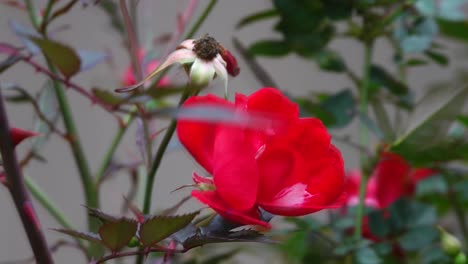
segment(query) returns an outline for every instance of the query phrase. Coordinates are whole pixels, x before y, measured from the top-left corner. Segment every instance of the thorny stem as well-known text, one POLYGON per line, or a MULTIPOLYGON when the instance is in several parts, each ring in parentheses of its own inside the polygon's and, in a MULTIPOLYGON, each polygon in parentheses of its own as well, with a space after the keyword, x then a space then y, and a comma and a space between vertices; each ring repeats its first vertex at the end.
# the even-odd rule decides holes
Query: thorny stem
MULTIPOLYGON (((363 70, 363 75, 362 79, 360 83, 359 92, 360 97, 359 98, 360 103, 359 107, 360 113, 366 114, 368 109, 368 89, 370 74, 370 69, 372 61, 373 46, 373 42, 374 41, 370 40, 365 42, 365 54, 363 70)), ((362 176, 359 188, 359 202, 357 206, 354 236, 355 240, 360 240, 362 235, 362 222, 364 211, 365 206, 364 201, 366 193, 367 180, 368 176, 364 170, 362 170, 362 176)), ((361 121, 360 126, 360 145, 364 146, 368 146, 368 131, 365 125, 361 121)), ((364 168, 366 157, 361 151, 360 154, 361 167, 364 168)))
MULTIPOLYGON (((80 176, 85 198, 85 205, 92 208, 99 208, 99 202, 96 187, 93 180, 91 171, 80 141, 67 97, 65 91, 58 81, 54 81, 53 86, 66 130, 68 134, 69 142, 80 176)), ((98 221, 89 216, 88 217, 88 227, 90 231, 96 231, 99 225, 98 221)), ((51 71, 54 72, 55 70, 48 60, 47 62, 51 71)), ((95 252, 90 252, 90 254, 97 253, 95 252)))
POLYGON ((28 192, 24 183, 24 179, 19 166, 14 149, 14 145, 10 136, 10 130, 4 104, 2 95, 0 90, 0 150, 3 161, 3 165, 10 188, 9 189, 22 222, 36 260, 37 262, 46 264, 53 263, 53 261, 44 236, 42 232, 42 229, 28 192))
MULTIPOLYGON (((74 229, 74 228, 70 221, 57 206, 33 180, 33 179, 25 175, 24 180, 26 186, 31 193, 34 198, 42 205, 59 224, 63 227, 67 229, 74 229)), ((75 239, 78 244, 82 246, 82 241, 79 239, 75 239)))
MULTIPOLYGON (((151 208, 151 204, 152 192, 156 174, 161 164, 164 154, 175 131, 177 123, 177 119, 172 119, 162 140, 159 146, 153 162, 149 172, 147 176, 144 197, 143 214, 148 214, 151 208)), ((179 107, 188 98, 193 90, 189 84, 184 91, 179 101, 179 107)), ((135 263, 142 264, 144 259, 144 255, 138 255, 135 263)))
POLYGON ((41 66, 41 65, 34 61, 28 56, 24 56, 18 55, 22 61, 32 66, 37 71, 43 73, 53 80, 53 81, 63 83, 67 87, 71 88, 82 95, 90 100, 94 105, 94 103, 100 106, 104 109, 110 113, 112 113, 113 107, 105 103, 91 94, 84 88, 74 83, 69 80, 59 76, 56 72, 52 71, 41 66))
MULTIPOLYGON (((95 184, 94 183, 89 165, 85 155, 77 132, 68 100, 64 88, 58 80, 51 77, 53 76, 57 76, 57 72, 50 61, 46 58, 48 70, 49 75, 52 79, 53 88, 58 102, 59 107, 68 136, 68 141, 72 151, 79 173, 84 193, 86 206, 94 208, 99 208, 99 203, 95 184)), ((88 227, 90 231, 96 231, 99 225, 98 221, 88 216, 88 227)), ((100 254, 100 248, 91 244, 89 248, 88 257, 94 257, 100 254)), ((27 8, 31 18, 36 14, 34 8, 27 8)), ((30 57, 27 61, 37 69, 43 68, 36 64, 31 64, 30 57)), ((39 26, 37 21, 31 20, 34 26, 37 30, 39 26)), ((70 83, 64 78, 63 83, 68 87, 70 83)), ((46 26, 43 31, 43 36, 47 38, 46 31, 47 33, 46 26)))

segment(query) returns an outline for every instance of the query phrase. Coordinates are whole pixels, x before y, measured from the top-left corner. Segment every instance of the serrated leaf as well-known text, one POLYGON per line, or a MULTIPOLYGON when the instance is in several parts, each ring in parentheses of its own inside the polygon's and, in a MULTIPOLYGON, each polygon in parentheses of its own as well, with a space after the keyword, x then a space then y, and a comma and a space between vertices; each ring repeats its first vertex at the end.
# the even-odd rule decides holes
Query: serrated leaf
POLYGON ((279 40, 262 40, 253 44, 249 47, 248 52, 253 55, 272 56, 272 57, 283 56, 287 55, 290 51, 290 48, 286 42, 279 40))
POLYGON ((81 67, 81 62, 80 58, 73 48, 68 46, 61 43, 49 40, 33 37, 28 38, 40 47, 45 57, 47 57, 56 68, 67 78, 69 78, 79 72, 81 67))
POLYGON ((135 236, 138 226, 137 221, 125 218, 121 218, 116 222, 109 222, 102 225, 99 229, 99 234, 102 240, 103 244, 113 252, 116 252, 120 250, 129 243, 131 239, 135 236))
MULTIPOLYGON (((431 151, 440 150, 446 141, 450 126, 454 122, 464 106, 468 97, 468 87, 464 87, 456 89, 441 87, 441 88, 431 90, 417 105, 409 119, 409 124, 402 135, 391 145, 390 150, 401 155, 406 159, 416 164, 421 158, 428 157, 423 161, 430 161, 432 156, 438 154, 431 151)), ((448 154, 451 152, 445 152, 448 154)), ((462 155, 461 151, 459 154, 462 155)))
POLYGON ((107 214, 98 209, 94 208, 86 207, 89 215, 96 218, 100 220, 104 223, 113 222, 117 222, 121 219, 120 218, 107 214))
POLYGON ((173 234, 186 226, 191 223, 191 222, 199 212, 198 211, 189 214, 174 216, 155 216, 148 218, 145 222, 141 224, 139 231, 139 238, 141 243, 146 247, 151 246, 157 243, 173 234))
POLYGON ((93 233, 89 232, 84 232, 68 229, 52 229, 52 230, 77 238, 84 239, 91 242, 102 244, 102 241, 98 234, 93 233))
POLYGON ((234 242, 256 242, 267 243, 271 244, 276 242, 256 231, 252 230, 241 230, 239 231, 229 232, 224 235, 217 235, 209 234, 205 235, 199 234, 190 237, 183 242, 184 249, 189 249, 207 244, 215 243, 234 242))
POLYGON ((240 29, 244 27, 253 23, 268 19, 275 17, 279 15, 277 10, 275 9, 268 9, 270 10, 265 10, 251 14, 248 15, 244 17, 240 20, 236 26, 236 29, 240 29))

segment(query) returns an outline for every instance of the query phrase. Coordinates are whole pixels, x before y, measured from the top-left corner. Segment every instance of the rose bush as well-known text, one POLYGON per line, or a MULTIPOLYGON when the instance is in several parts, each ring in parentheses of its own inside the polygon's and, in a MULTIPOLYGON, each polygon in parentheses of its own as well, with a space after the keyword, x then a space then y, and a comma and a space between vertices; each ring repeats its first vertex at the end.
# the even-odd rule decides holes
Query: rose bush
POLYGON ((298 106, 277 90, 273 88, 263 88, 249 96, 237 94, 233 103, 213 95, 192 97, 183 104, 182 110, 207 105, 238 113, 256 115, 261 114, 269 125, 261 129, 250 128, 236 124, 216 123, 200 120, 180 120, 177 127, 177 133, 181 142, 196 160, 213 178, 204 178, 194 173, 195 183, 213 184, 212 188, 192 191, 192 196, 211 207, 223 217, 237 223, 259 225, 270 228, 270 224, 262 220, 259 208, 276 215, 291 216, 306 215, 327 208, 340 206, 343 197, 344 175, 344 166, 340 151, 331 142, 331 138, 321 121, 315 118, 299 118, 298 106))

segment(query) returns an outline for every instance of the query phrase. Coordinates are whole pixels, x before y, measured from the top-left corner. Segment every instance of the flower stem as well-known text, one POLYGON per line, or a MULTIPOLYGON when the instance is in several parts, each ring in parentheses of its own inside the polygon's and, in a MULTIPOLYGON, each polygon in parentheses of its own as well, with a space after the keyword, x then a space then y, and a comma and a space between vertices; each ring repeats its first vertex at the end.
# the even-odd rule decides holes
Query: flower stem
POLYGON ((29 0, 25 0, 24 2, 28 11, 28 13, 30 20, 34 27, 40 26, 39 25, 39 19, 37 15, 35 7, 33 3, 33 1, 29 0))
POLYGON ((189 39, 193 37, 194 35, 198 30, 202 24, 206 19, 211 12, 214 7, 217 3, 217 0, 211 0, 209 4, 206 7, 200 16, 191 28, 187 33, 185 37, 185 39, 189 39))
MULTIPOLYGON (((368 88, 370 76, 370 69, 372 61, 373 45, 373 41, 365 41, 365 54, 363 70, 363 75, 362 79, 360 83, 359 92, 360 97, 359 98, 359 111, 364 114, 367 114, 368 106, 368 88)), ((362 170, 362 176, 359 188, 359 202, 357 206, 354 236, 355 240, 360 240, 362 235, 362 222, 364 211, 365 206, 364 201, 366 193, 367 180, 368 176, 364 170, 362 170)), ((360 125, 360 145, 364 146, 368 146, 368 131, 366 125, 361 122, 360 125)), ((361 152, 360 153, 361 168, 365 168, 364 164, 367 157, 361 152)))
POLYGON ((97 173, 96 174, 96 184, 99 185, 104 175, 110 164, 115 152, 123 137, 127 129, 133 121, 134 117, 133 115, 128 115, 125 122, 119 128, 119 129, 116 134, 112 140, 111 144, 104 157, 103 161, 102 161, 97 173))
POLYGON ((18 162, 16 158, 14 147, 10 134, 10 130, 4 104, 2 95, 0 90, 0 150, 2 157, 4 170, 5 170, 7 179, 10 186, 9 190, 22 222, 37 263, 52 264, 53 260, 44 237, 40 223, 25 185, 23 176, 20 170, 18 162))

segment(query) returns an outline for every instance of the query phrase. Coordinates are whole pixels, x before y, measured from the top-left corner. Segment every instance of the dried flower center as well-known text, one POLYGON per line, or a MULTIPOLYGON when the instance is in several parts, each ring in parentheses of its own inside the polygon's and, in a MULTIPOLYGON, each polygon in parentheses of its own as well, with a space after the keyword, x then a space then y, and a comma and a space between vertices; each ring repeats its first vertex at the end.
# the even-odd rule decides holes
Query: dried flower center
POLYGON ((205 35, 205 36, 194 41, 194 45, 193 50, 197 56, 199 58, 206 61, 210 61, 212 60, 218 55, 219 51, 219 43, 212 37, 208 35, 205 35))

